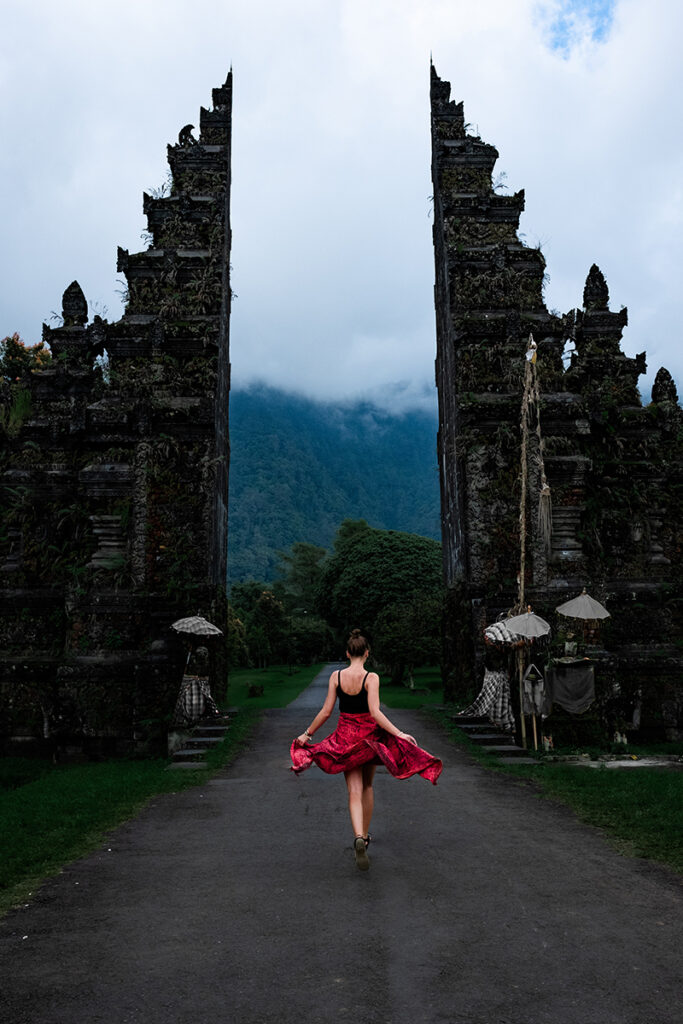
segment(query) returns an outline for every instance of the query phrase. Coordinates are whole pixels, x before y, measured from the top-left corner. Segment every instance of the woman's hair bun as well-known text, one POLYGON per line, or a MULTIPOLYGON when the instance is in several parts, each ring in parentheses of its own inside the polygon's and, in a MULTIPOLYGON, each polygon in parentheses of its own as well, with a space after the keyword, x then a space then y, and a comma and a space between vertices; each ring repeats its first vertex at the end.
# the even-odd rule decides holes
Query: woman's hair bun
POLYGON ((360 629, 356 628, 351 631, 347 644, 347 652, 354 657, 359 657, 366 653, 369 649, 368 642, 360 629))

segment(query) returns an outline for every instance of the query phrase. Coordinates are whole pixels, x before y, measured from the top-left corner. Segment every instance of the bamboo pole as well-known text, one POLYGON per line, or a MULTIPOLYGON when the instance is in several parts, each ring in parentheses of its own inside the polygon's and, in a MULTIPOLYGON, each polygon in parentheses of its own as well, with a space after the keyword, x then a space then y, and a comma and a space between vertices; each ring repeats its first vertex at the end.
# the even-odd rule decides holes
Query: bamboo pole
MULTIPOLYGON (((524 385, 521 412, 521 432, 522 436, 520 461, 521 467, 521 486, 519 520, 520 548, 520 564, 518 586, 518 614, 522 614, 524 609, 526 558, 526 516, 528 477, 529 406, 533 380, 533 365, 531 359, 525 358, 524 385)), ((518 652, 518 662, 520 717, 522 746, 527 747, 526 724, 524 715, 523 686, 524 658, 524 647, 519 647, 518 652)), ((530 334, 528 350, 533 347, 533 338, 530 334)))
POLYGON ((517 651, 519 686, 520 716, 522 747, 527 748, 526 725, 524 711, 523 686, 524 660, 524 648, 520 647, 517 651))
POLYGON ((528 415, 532 381, 532 365, 528 358, 525 362, 525 370, 524 387, 521 412, 521 432, 522 436, 521 449, 521 486, 519 520, 520 538, 520 565, 518 589, 518 614, 522 614, 524 610, 526 557, 526 514, 528 479, 528 452, 529 430, 528 415))

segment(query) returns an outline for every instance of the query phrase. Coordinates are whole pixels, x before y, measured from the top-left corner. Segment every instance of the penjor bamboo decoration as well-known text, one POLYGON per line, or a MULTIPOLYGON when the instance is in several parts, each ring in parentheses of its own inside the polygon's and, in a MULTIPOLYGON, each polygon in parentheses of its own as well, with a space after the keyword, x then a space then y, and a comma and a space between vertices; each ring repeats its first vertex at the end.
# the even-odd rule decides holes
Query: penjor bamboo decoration
MULTIPOLYGON (((529 424, 532 405, 536 410, 536 433, 538 441, 538 453, 536 457, 540 478, 540 486, 538 510, 538 531, 546 552, 550 551, 552 535, 552 511, 550 487, 546 477, 543 456, 544 445, 540 423, 540 393, 536 363, 537 357, 537 344, 530 333, 526 352, 523 393, 521 409, 521 486, 519 520, 520 548, 520 564, 518 580, 518 592, 517 615, 525 611, 525 586, 526 564, 528 466, 530 433, 529 424)), ((517 652, 522 746, 527 747, 525 718, 523 712, 523 692, 524 650, 520 647, 517 652)))

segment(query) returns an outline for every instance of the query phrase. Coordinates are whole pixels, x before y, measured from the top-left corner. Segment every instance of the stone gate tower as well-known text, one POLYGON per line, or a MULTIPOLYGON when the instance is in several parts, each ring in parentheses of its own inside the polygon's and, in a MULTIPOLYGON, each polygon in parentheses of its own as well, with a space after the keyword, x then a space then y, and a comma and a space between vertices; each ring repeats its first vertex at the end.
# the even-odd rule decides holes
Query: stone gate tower
POLYGON ((597 265, 589 269, 581 307, 561 317, 548 312, 543 297, 545 261, 540 250, 526 246, 517 235, 525 194, 499 195, 492 178, 497 149, 467 131, 462 104, 450 101, 450 85, 431 71, 432 169, 434 196, 435 297, 437 333, 436 379, 439 401, 438 457, 440 465, 444 575, 450 596, 448 639, 452 694, 462 679, 471 682, 484 625, 516 604, 520 563, 520 417, 527 337, 532 333, 538 346, 541 442, 532 430, 529 464, 529 512, 525 525, 528 542, 524 592, 536 611, 555 622, 554 607, 586 588, 611 609, 606 672, 614 687, 649 706, 652 715, 666 715, 670 730, 683 729, 682 597, 683 537, 682 417, 671 375, 663 368, 658 372, 650 406, 643 408, 636 383, 645 369, 645 353, 629 359, 619 347, 628 311, 610 312, 607 284, 597 265), (552 497, 552 535, 543 535, 536 517, 544 466, 552 497), (573 352, 567 366, 562 356, 568 341, 573 352))
POLYGON ((124 317, 111 325, 96 315, 91 322, 82 288, 74 281, 63 294, 62 325, 42 332, 54 356, 50 367, 30 380, 30 408, 20 428, 0 435, 2 522, 0 563, 0 735, 76 734, 93 746, 143 747, 153 724, 169 712, 177 688, 182 651, 169 642, 168 626, 177 617, 198 612, 220 618, 224 613, 227 549, 230 262, 230 182, 232 74, 222 87, 213 90, 213 109, 201 109, 197 138, 188 124, 168 151, 170 182, 156 197, 144 196, 149 247, 135 255, 119 248, 118 269, 127 279, 124 317))

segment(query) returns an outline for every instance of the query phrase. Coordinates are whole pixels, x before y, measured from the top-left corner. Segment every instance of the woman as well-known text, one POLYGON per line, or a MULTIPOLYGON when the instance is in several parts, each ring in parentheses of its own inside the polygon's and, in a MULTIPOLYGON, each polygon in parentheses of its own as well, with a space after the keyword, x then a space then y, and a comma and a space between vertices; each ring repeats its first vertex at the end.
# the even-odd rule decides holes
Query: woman
POLYGON ((369 869, 367 847, 370 841, 369 828, 374 806, 373 779, 377 764, 384 764, 393 776, 402 780, 417 773, 435 784, 442 770, 442 761, 418 747, 415 738, 399 730, 380 710, 378 675, 365 670, 365 662, 369 655, 368 642, 356 628, 349 638, 347 648, 348 667, 331 675, 325 702, 310 726, 293 741, 290 752, 293 772, 300 773, 314 762, 324 771, 331 774, 344 773, 348 790, 348 805, 354 836, 354 850, 357 867, 361 870, 369 869), (340 712, 338 726, 332 734, 318 744, 307 745, 317 730, 329 719, 338 697, 340 712))

